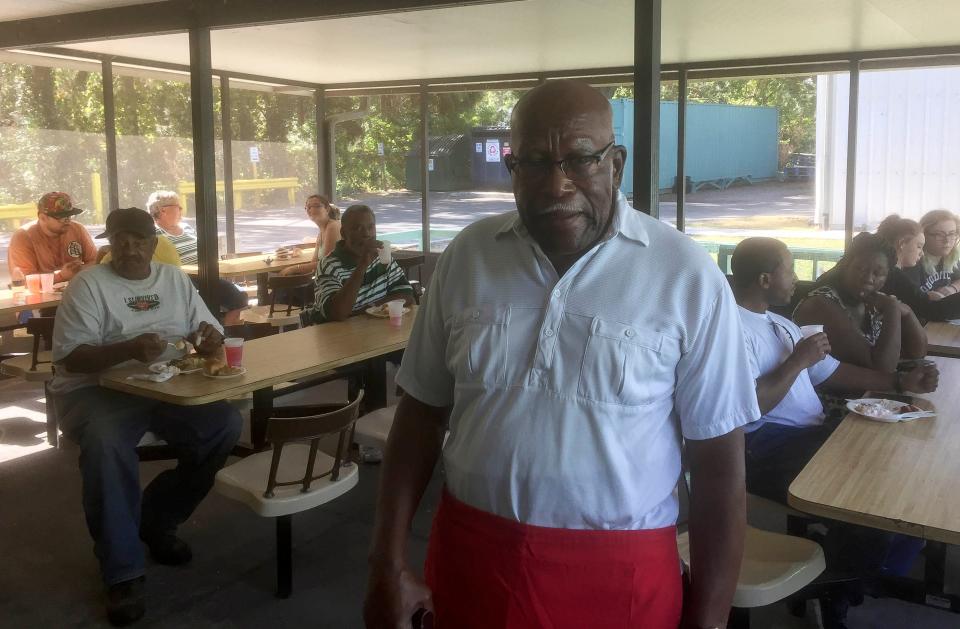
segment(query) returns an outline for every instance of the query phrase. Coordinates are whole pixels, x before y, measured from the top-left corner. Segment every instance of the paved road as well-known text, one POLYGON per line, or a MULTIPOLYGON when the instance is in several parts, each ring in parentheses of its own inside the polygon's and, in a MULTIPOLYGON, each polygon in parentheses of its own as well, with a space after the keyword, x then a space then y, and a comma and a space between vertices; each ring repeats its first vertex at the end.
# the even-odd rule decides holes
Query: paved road
MULTIPOLYGON (((761 216, 794 217, 810 221, 814 219, 814 197, 812 184, 772 183, 732 188, 723 191, 709 190, 688 195, 686 209, 687 226, 695 233, 725 232, 746 233, 746 228, 728 229, 711 227, 710 223, 718 220, 749 219, 761 216)), ((316 236, 316 228, 305 216, 301 207, 238 210, 235 219, 238 251, 270 251, 284 244, 313 240, 316 236)), ((456 192, 430 193, 431 230, 457 231, 479 219, 515 209, 512 192, 456 192)), ((396 192, 367 194, 337 202, 343 208, 352 203, 366 203, 376 211, 379 233, 409 232, 421 229, 421 198, 419 192, 396 192)), ((0 235, 0 286, 8 282, 6 256, 10 231, 0 235)), ((676 205, 670 194, 661 201, 661 219, 675 222, 676 205)), ((225 220, 221 214, 218 231, 223 235, 226 229, 225 220)), ((94 234, 102 232, 101 225, 91 225, 87 228, 94 234)), ((762 228, 763 219, 757 219, 757 227, 762 228)))

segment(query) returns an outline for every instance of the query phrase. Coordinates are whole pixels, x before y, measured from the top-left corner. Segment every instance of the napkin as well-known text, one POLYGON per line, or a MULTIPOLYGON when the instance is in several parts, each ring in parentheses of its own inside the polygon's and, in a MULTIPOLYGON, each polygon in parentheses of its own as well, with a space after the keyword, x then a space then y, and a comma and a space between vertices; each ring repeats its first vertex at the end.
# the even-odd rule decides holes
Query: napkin
POLYGON ((180 370, 176 366, 165 365, 158 369, 156 365, 151 365, 151 369, 155 373, 133 374, 127 377, 128 380, 142 380, 162 383, 179 374, 180 370))

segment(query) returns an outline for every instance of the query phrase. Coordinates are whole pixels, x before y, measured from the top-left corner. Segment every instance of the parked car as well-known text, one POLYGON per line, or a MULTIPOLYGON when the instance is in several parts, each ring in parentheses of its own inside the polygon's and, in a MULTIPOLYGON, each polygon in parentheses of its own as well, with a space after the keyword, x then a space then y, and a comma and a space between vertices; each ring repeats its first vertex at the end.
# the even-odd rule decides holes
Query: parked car
POLYGON ((813 179, 815 175, 816 161, 816 157, 814 154, 802 153, 791 153, 788 157, 783 173, 786 180, 803 181, 808 181, 813 179))

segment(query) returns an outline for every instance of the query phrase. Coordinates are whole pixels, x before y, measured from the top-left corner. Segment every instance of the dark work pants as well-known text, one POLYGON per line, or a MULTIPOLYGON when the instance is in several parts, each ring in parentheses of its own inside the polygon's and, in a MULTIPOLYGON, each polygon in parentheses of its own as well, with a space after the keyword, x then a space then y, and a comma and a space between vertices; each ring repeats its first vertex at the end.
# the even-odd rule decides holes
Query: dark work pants
MULTIPOLYGON (((787 505, 788 487, 830 435, 835 426, 793 427, 772 423, 766 423, 758 429, 745 435, 746 485, 748 492, 787 505)), ((861 576, 880 575, 902 576, 908 573, 923 546, 923 541, 917 538, 839 522, 830 522, 824 549, 828 566, 832 570, 854 573, 861 576)))
POLYGON ((144 554, 139 535, 140 529, 153 533, 173 532, 179 524, 185 521, 212 487, 216 473, 223 465, 239 437, 242 421, 238 411, 225 402, 187 407, 164 403, 95 386, 80 389, 57 397, 55 401, 64 435, 80 446, 79 466, 81 471, 84 513, 104 580, 109 585, 144 575, 144 554), (136 446, 148 430, 176 449, 179 465, 158 475, 141 494, 136 446))

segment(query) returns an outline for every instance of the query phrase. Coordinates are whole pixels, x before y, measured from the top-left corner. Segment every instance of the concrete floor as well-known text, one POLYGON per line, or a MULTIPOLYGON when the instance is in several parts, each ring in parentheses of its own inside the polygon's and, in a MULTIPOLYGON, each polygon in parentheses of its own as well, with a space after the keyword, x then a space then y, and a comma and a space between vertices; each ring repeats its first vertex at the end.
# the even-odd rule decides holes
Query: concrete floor
MULTIPOLYGON (((180 532, 194 547, 194 560, 189 566, 173 568, 148 564, 146 617, 136 626, 148 628, 242 628, 311 626, 334 629, 362 627, 360 614, 367 571, 365 557, 371 531, 380 466, 362 465, 358 487, 332 503, 294 517, 294 595, 286 601, 274 598, 274 522, 258 517, 242 505, 212 492, 180 532)), ((40 388, 14 380, 0 380, 0 587, 0 628, 82 628, 107 626, 102 605, 102 590, 90 540, 83 522, 75 451, 48 449, 43 440, 43 403, 40 388)), ((893 600, 867 599, 865 604, 850 611, 850 628, 944 629, 960 626, 960 616, 893 600)), ((442 486, 442 472, 438 471, 416 516, 410 541, 410 560, 414 566, 422 565, 431 518, 442 486)), ((815 603, 810 604, 805 618, 792 618, 781 604, 752 611, 752 626, 764 629, 799 629, 819 627, 815 603)), ((770 512, 751 513, 753 524, 782 531, 782 515, 770 512)), ((960 557, 951 549, 948 578, 955 593, 960 587, 960 557)), ((171 463, 153 461, 141 465, 143 484, 171 463)))

